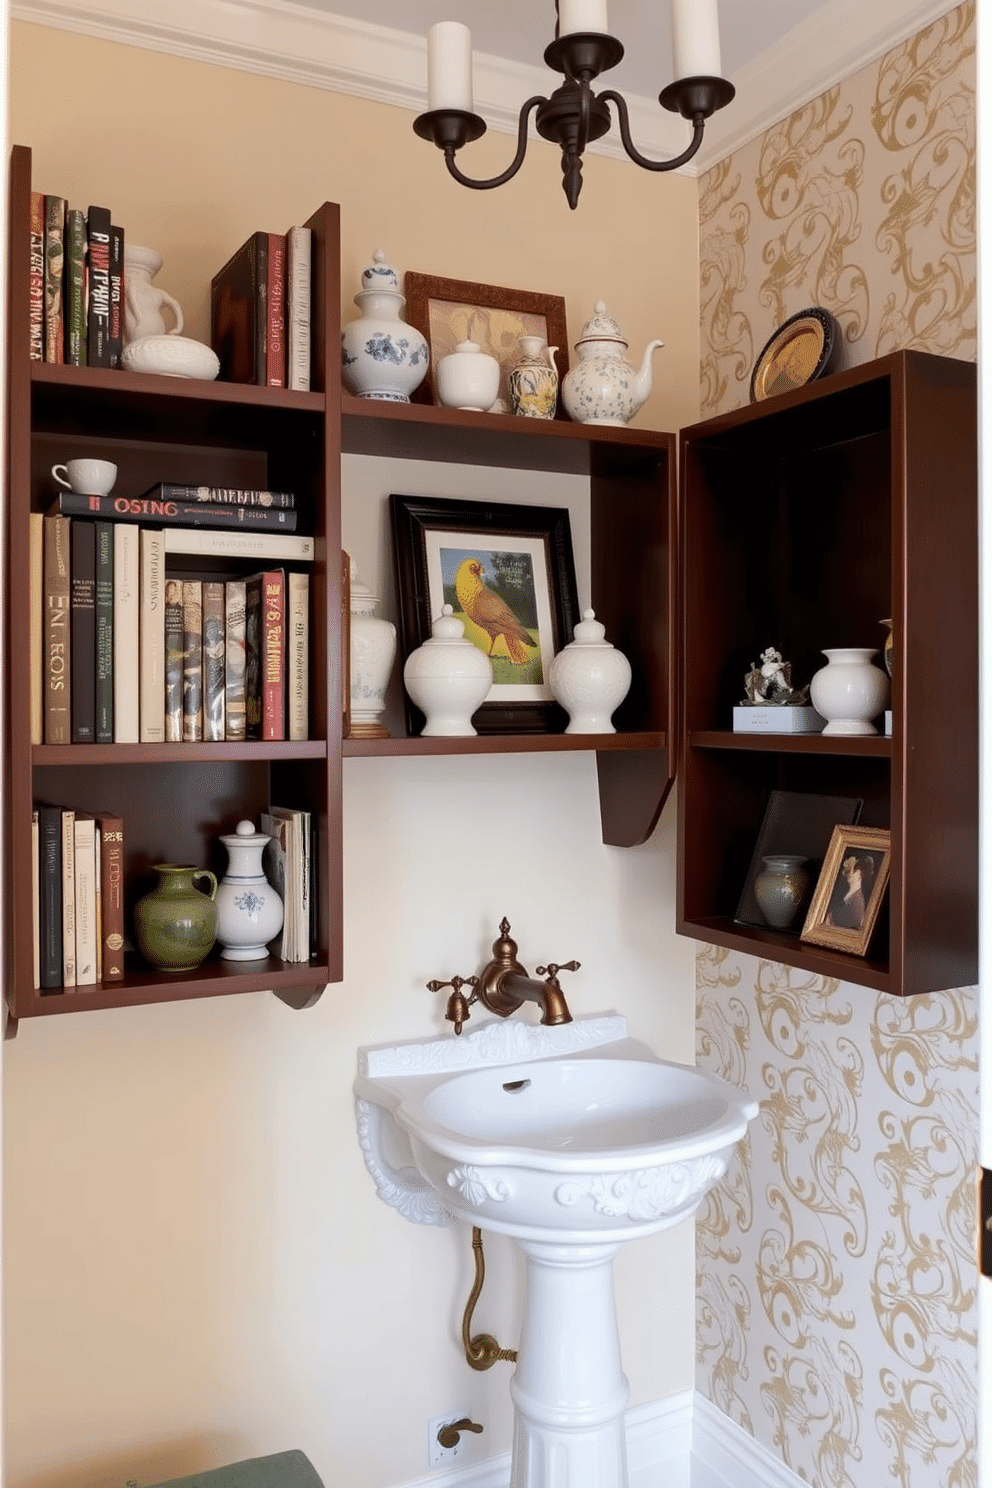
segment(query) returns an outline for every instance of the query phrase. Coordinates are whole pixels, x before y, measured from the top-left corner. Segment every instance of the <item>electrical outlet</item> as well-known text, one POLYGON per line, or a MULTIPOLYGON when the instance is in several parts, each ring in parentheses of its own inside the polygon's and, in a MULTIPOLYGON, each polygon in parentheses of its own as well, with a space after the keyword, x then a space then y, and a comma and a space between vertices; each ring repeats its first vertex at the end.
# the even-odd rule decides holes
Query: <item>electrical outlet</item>
POLYGON ((455 1422, 469 1417, 468 1410, 454 1410, 434 1418, 428 1422, 428 1465, 434 1467, 450 1465, 465 1454, 467 1447, 476 1439, 477 1433, 462 1432, 457 1442, 451 1447, 443 1447, 438 1439, 439 1431, 455 1422))

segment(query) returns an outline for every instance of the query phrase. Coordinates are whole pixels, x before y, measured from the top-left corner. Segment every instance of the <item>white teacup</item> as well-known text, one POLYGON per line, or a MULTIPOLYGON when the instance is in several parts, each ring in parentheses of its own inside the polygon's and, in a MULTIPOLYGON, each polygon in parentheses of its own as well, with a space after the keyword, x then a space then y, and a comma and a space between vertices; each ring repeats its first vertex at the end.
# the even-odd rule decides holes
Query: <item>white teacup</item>
POLYGON ((113 462, 92 458, 78 458, 52 467, 52 476, 62 486, 79 494, 106 496, 113 488, 117 475, 117 466, 113 462))

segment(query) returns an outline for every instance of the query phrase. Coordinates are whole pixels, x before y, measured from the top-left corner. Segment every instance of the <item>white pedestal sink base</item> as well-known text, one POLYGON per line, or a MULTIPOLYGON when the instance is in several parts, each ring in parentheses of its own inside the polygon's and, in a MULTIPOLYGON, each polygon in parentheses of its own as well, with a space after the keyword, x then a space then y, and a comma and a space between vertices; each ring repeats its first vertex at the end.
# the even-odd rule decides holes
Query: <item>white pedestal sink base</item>
POLYGON ((516 1368, 509 1387, 515 1410, 510 1488, 627 1488, 624 1416, 630 1389, 622 1369, 611 1265, 619 1244, 580 1246, 518 1241, 527 1261, 525 1310, 516 1368))

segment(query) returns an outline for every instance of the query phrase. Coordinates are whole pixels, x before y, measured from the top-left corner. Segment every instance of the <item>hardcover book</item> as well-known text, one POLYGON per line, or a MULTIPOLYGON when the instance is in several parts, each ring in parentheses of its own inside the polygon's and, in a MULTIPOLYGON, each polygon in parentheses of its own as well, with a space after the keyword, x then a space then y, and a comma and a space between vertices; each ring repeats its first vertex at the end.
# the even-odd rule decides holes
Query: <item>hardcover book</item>
POLYGON ((72 522, 70 531, 71 565, 70 607, 71 611, 71 696, 72 742, 76 744, 93 744, 96 739, 96 560, 95 525, 87 522, 72 522))
POLYGON ((44 517, 44 631, 43 648, 45 711, 45 743, 50 744, 69 744, 71 740, 70 519, 59 516, 44 517))
POLYGON ((76 926, 76 986, 93 985, 97 982, 97 965, 96 850, 94 818, 87 813, 76 812, 74 827, 75 918, 76 926))
POLYGON ((76 366, 87 365, 86 247, 86 224, 85 215, 80 208, 70 208, 67 213, 66 225, 65 286, 65 360, 67 364, 76 366))
POLYGON ((111 366, 110 335, 111 290, 110 273, 111 218, 109 209, 90 205, 87 214, 87 360, 90 367, 107 367, 111 366))
POLYGON ((225 586, 225 661, 226 665, 225 678, 226 707, 225 728, 226 739, 230 741, 243 741, 246 735, 245 692, 245 632, 246 586, 244 580, 229 580, 225 586))
POLYGON ((295 511, 259 506, 224 506, 201 502, 184 503, 145 496, 134 498, 110 495, 91 495, 64 490, 58 494, 49 510, 70 516, 99 519, 227 529, 266 530, 289 533, 295 532, 297 516, 295 511))
POLYGON ((279 740, 285 738, 284 688, 285 684, 285 581, 283 569, 275 569, 253 575, 246 582, 246 735, 248 739, 279 740))
POLYGON ((211 281, 211 344, 220 361, 220 379, 229 381, 265 385, 267 378, 268 326, 267 306, 268 284, 268 233, 256 231, 236 252, 211 281))
POLYGON ((222 581, 204 581, 202 587, 202 614, 203 636, 202 644, 203 736, 205 740, 220 741, 225 740, 225 695, 226 673, 225 638, 225 587, 222 581))
POLYGON ((286 240, 283 234, 268 233, 267 297, 267 338, 266 381, 269 386, 285 386, 286 378, 285 304, 286 240))
POLYGON ((38 809, 39 829, 39 910, 40 960, 39 982, 42 991, 61 991, 63 983, 62 846, 62 812, 59 806, 40 805, 38 809))
POLYGON ((122 227, 112 223, 110 230, 109 280, 110 284, 110 320, 109 329, 110 363, 111 367, 120 367, 124 341, 124 232, 122 227))
POLYGON ((63 808, 61 814, 62 926, 63 941, 62 946, 62 981, 65 988, 74 988, 76 984, 76 916, 75 893, 75 811, 63 808))
POLYGON ((36 990, 40 988, 41 952, 40 893, 40 839, 39 814, 37 809, 32 810, 32 938, 33 960, 33 986, 36 990))
POLYGON ((44 738, 44 517, 39 513, 31 513, 29 519, 29 560, 30 568, 29 591, 30 613, 29 617, 30 709, 30 741, 32 745, 42 743, 44 738))
POLYGON ((140 573, 140 530, 124 523, 109 525, 114 541, 113 686, 113 741, 120 743, 136 743, 140 739, 139 676, 140 573))
POLYGON ((309 735, 309 576, 306 572, 290 571, 287 575, 287 688, 288 738, 293 741, 305 741, 309 735))
POLYGON ((183 735, 183 674, 184 640, 183 584, 180 579, 166 577, 165 586, 164 619, 164 733, 166 742, 181 742, 183 735))
MULTIPOLYGON (((146 744, 165 741, 166 656, 165 625, 166 582, 164 533, 143 527, 140 531, 139 640, 139 660, 140 704, 139 708, 140 740, 146 744)), ((120 530, 133 530, 122 524, 120 530)))
POLYGON ((166 554, 184 554, 243 558, 262 562, 271 561, 306 561, 314 559, 314 540, 312 536, 251 531, 189 528, 164 528, 162 532, 166 554))
POLYGON ((113 743, 114 737, 114 524, 98 521, 94 524, 96 553, 95 614, 96 653, 95 660, 95 737, 97 743, 113 743))
POLYGON ((183 624, 182 721, 182 738, 184 742, 195 742, 203 739, 203 646, 202 581, 184 580, 182 584, 183 624))
POLYGON ((63 289, 65 246, 66 199, 59 196, 45 195, 45 361, 63 364, 65 338, 63 300, 63 289))
POLYGON ((294 830, 292 821, 285 815, 281 816, 263 812, 260 816, 260 830, 269 836, 270 842, 263 850, 263 864, 268 880, 279 895, 283 903, 284 913, 279 952, 281 959, 288 961, 297 960, 294 936, 296 922, 293 891, 289 887, 289 876, 294 853, 293 842, 294 830))
POLYGON ((32 191, 30 200, 29 299, 29 355, 31 360, 43 361, 45 357, 45 196, 42 192, 32 191))
POLYGON ((257 488, 238 488, 159 482, 142 494, 145 498, 157 501, 168 501, 186 504, 202 503, 232 507, 239 506, 269 507, 286 510, 295 509, 295 493, 257 488))
POLYGON ((121 981, 124 970, 124 824, 121 817, 109 813, 99 813, 96 818, 100 837, 100 906, 101 972, 104 983, 121 981))
POLYGON ((290 389, 301 391, 311 390, 311 277, 312 229, 294 225, 287 234, 286 334, 287 338, 287 384, 290 389))

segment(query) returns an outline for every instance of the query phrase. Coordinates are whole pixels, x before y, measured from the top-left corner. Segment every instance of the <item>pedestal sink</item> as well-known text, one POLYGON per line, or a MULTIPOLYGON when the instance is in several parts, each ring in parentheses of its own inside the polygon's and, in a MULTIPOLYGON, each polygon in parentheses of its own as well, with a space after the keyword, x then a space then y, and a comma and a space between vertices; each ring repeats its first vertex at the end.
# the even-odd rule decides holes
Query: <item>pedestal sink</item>
POLYGON ((664 1229, 695 1212, 759 1108, 743 1091, 701 1070, 660 1060, 644 1045, 628 1037, 625 1019, 611 1014, 552 1027, 493 1020, 464 1035, 360 1050, 356 1100, 361 1148, 380 1197, 414 1222, 446 1226, 456 1219, 515 1237, 527 1260, 527 1281, 523 1326, 510 1391, 516 1409, 510 1488, 626 1488, 624 1416, 629 1391, 621 1364, 611 1265, 622 1241, 664 1229))

